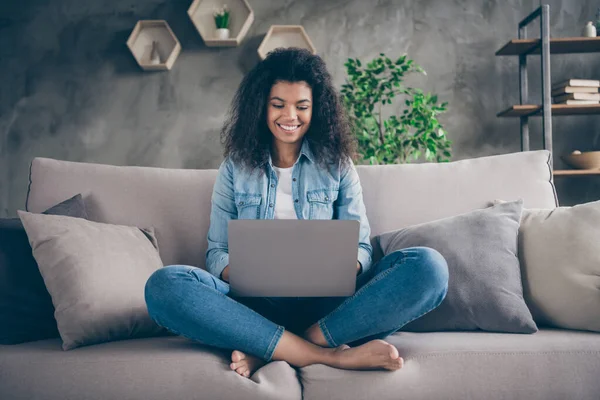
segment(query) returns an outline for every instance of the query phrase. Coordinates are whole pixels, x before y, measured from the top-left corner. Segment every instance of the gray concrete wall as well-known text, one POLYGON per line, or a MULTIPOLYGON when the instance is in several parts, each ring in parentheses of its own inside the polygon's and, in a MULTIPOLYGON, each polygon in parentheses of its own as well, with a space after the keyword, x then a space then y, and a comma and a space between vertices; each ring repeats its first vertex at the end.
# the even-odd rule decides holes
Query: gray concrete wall
MULTIPOLYGON (((394 57, 406 52, 428 72, 428 76, 411 78, 409 82, 438 93, 442 101, 449 101, 449 112, 442 118, 453 142, 454 160, 519 151, 518 119, 498 119, 495 113, 518 101, 517 59, 494 57, 495 51, 516 34, 517 23, 540 3, 526 0, 420 0, 406 1, 334 0, 281 1, 249 0, 255 12, 255 22, 239 48, 206 48, 185 13, 192 0, 115 0, 93 1, 65 0, 0 1, 0 216, 13 216, 24 207, 30 161, 37 156, 120 165, 136 165, 181 168, 216 168, 223 156, 218 133, 235 90, 244 74, 257 62, 256 49, 271 24, 303 24, 339 86, 344 82, 344 62, 349 56, 367 60, 382 52, 394 57), (124 43, 138 19, 166 19, 182 43, 182 53, 170 72, 146 73, 140 70, 124 43)), ((556 167, 564 167, 558 156, 573 149, 596 150, 598 146, 598 117, 554 117, 556 167)), ((590 0, 551 0, 551 31, 553 36, 578 36, 585 21, 593 18, 597 4, 590 0)), ((599 55, 556 56, 551 64, 553 81, 574 76, 598 78, 599 55)), ((562 205, 598 199, 600 178, 556 178, 562 205)), ((539 57, 530 61, 532 96, 539 96, 539 57)), ((540 120, 532 123, 532 146, 540 148, 540 120)))

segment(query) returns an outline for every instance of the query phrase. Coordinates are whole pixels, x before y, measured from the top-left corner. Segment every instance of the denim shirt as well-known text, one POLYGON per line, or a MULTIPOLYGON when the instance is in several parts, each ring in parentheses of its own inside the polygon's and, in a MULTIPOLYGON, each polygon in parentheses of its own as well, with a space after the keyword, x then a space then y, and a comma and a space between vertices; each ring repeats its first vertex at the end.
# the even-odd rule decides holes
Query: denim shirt
MULTIPOLYGON (((337 219, 358 220, 360 224, 357 260, 362 264, 362 274, 371 267, 373 249, 370 243, 370 228, 362 195, 362 188, 354 164, 349 160, 346 166, 330 164, 327 170, 317 164, 306 139, 304 138, 299 156, 292 169, 292 192, 297 219, 337 219)), ((221 163, 213 190, 211 201, 210 225, 207 236, 208 244, 206 255, 206 267, 208 272, 221 279, 221 273, 229 263, 228 242, 228 221, 232 219, 273 219, 275 207, 278 179, 273 167, 271 155, 267 166, 265 162, 266 173, 261 175, 256 170, 252 174, 235 164, 228 157, 221 163)))

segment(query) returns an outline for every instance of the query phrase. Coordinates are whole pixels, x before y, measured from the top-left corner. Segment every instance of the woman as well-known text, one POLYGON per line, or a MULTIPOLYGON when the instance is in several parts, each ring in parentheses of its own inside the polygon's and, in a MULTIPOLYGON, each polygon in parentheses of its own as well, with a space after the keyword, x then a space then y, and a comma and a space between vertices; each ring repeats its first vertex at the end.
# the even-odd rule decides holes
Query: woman
POLYGON ((217 347, 232 350, 230 368, 246 378, 270 360, 283 360, 296 367, 319 363, 343 369, 400 369, 404 363, 396 348, 382 339, 440 304, 447 292, 448 272, 444 258, 433 249, 417 247, 391 253, 372 266, 372 248, 369 241, 370 229, 362 197, 362 189, 352 160, 355 156, 355 145, 339 99, 323 60, 302 49, 279 49, 272 52, 244 78, 234 98, 229 119, 222 132, 225 142, 225 159, 220 166, 213 191, 206 259, 207 271, 193 266, 175 265, 162 268, 150 276, 145 289, 146 303, 151 317, 160 325, 179 335, 217 347), (285 298, 234 298, 229 292, 227 221, 235 218, 265 219, 284 218, 315 219, 352 219, 361 222, 358 248, 356 293, 351 297, 285 298))

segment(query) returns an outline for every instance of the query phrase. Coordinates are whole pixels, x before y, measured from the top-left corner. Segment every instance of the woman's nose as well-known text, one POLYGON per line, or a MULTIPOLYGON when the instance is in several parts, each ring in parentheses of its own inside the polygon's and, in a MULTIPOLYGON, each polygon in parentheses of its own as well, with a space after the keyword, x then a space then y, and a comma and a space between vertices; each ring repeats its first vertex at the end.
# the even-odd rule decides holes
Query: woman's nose
POLYGON ((287 107, 285 108, 284 109, 284 115, 285 117, 290 119, 291 120, 295 120, 297 115, 296 112, 296 110, 292 107, 287 107))

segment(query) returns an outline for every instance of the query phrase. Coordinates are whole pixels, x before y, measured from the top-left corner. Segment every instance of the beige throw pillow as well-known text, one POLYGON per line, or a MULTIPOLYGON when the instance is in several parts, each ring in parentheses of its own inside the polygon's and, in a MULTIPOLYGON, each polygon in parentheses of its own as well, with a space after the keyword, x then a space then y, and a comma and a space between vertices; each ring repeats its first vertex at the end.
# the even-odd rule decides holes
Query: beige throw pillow
POLYGON ((537 323, 562 328, 600 332, 600 200, 571 207, 560 207, 553 209, 524 209, 519 230, 519 254, 524 290, 524 297, 537 323))
POLYGON ((17 211, 25 229, 41 274, 54 306, 58 330, 63 342, 63 351, 85 345, 123 339, 152 336, 164 333, 164 328, 159 327, 148 315, 144 297, 145 282, 153 272, 163 266, 158 251, 153 229, 141 229, 134 227, 101 223, 71 217, 39 214, 17 211))

